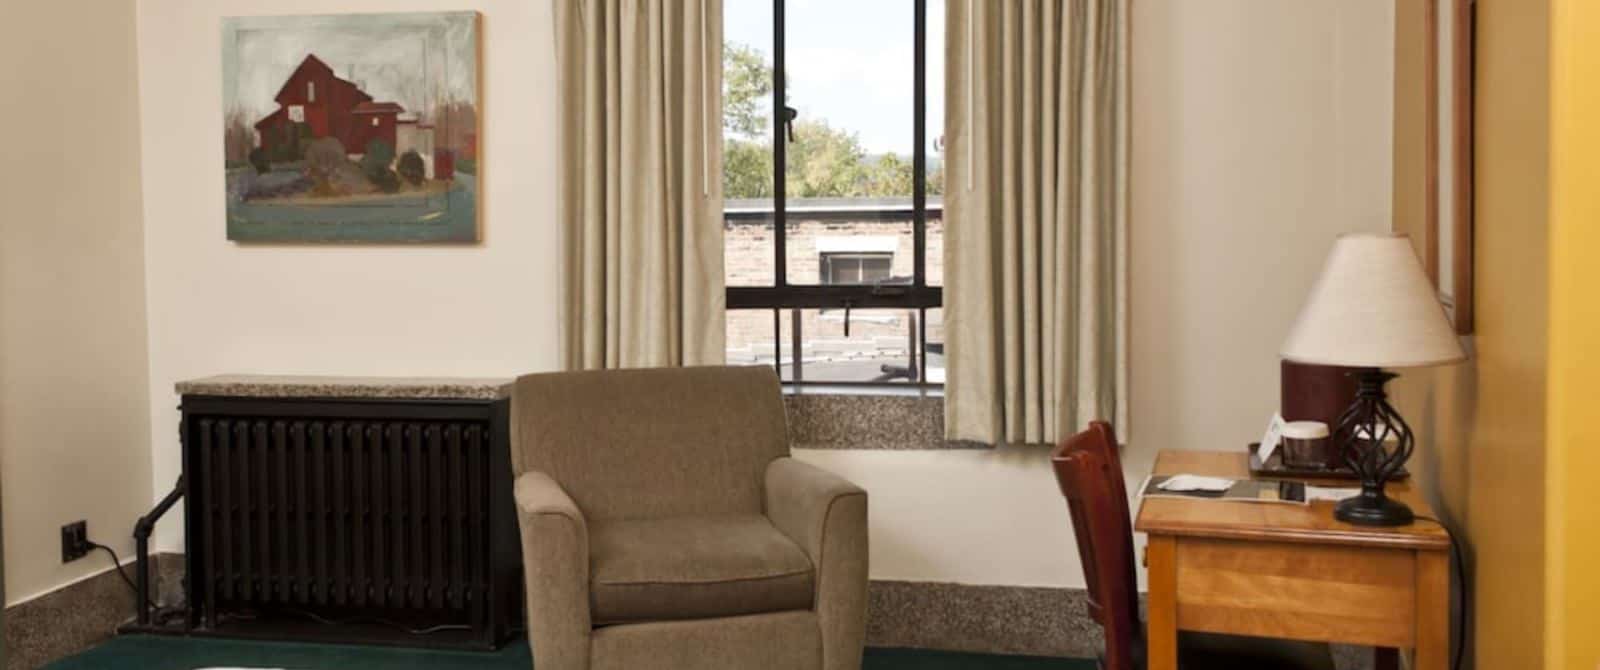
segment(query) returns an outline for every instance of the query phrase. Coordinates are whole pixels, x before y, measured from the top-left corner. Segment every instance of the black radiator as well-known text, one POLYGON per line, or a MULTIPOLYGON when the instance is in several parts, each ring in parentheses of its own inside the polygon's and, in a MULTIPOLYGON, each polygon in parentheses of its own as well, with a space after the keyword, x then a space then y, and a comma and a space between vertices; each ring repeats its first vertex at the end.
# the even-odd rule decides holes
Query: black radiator
POLYGON ((187 586, 195 630, 227 635, 388 643, 443 647, 494 648, 509 637, 521 605, 520 557, 511 488, 507 400, 391 401, 184 396, 182 408, 186 498, 187 586))

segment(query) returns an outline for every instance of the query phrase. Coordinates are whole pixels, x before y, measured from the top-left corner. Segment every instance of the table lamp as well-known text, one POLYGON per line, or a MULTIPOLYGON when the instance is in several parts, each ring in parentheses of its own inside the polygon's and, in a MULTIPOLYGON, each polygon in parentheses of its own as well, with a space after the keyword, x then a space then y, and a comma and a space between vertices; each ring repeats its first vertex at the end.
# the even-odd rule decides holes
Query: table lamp
POLYGON ((1345 462, 1361 480, 1361 494, 1337 503, 1335 518, 1357 525, 1390 526, 1412 523, 1414 516, 1408 505, 1385 496, 1385 483, 1399 471, 1415 448, 1411 428, 1387 400, 1385 384, 1397 376, 1386 369, 1441 365, 1462 361, 1466 357, 1432 285, 1416 257, 1408 236, 1396 234, 1350 234, 1339 237, 1280 354, 1292 362, 1356 367, 1357 391, 1354 401, 1337 419, 1332 437, 1345 462))

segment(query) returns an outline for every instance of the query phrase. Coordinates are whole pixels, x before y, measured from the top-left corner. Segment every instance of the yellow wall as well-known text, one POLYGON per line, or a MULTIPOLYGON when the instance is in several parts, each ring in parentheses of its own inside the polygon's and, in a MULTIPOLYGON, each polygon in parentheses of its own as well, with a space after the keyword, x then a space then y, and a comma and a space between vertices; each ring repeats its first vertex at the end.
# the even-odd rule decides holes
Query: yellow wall
POLYGON ((1540 501, 1544 498, 1548 288, 1548 80, 1549 8, 1544 0, 1482 0, 1479 4, 1476 152, 1476 325, 1477 379, 1471 441, 1470 492, 1466 517, 1476 565, 1474 580, 1477 668, 1538 668, 1542 657, 1544 536, 1540 501))
POLYGON ((0 30, 0 114, 5 150, 0 166, 0 190, 5 194, 0 236, 0 478, 3 482, 5 597, 13 604, 111 566, 102 552, 66 565, 60 564, 59 526, 77 519, 87 519, 91 538, 130 556, 132 522, 151 505, 143 246, 141 224, 138 101, 133 0, 55 0, 8 3, 0 30))
MULTIPOLYGON (((1585 481, 1600 468, 1600 431, 1594 426, 1594 379, 1600 379, 1600 303, 1593 298, 1600 285, 1600 266, 1591 259, 1600 242, 1600 134, 1591 121, 1600 115, 1600 44, 1583 39, 1600 28, 1600 6, 1588 0, 1480 0, 1476 148, 1476 355, 1470 365, 1420 375, 1402 386, 1402 404, 1421 410, 1419 471, 1438 504, 1457 527, 1465 529, 1473 560, 1475 608, 1474 642, 1476 667, 1590 670, 1600 666, 1600 574, 1594 570, 1600 546, 1600 488, 1585 481)), ((1397 206, 1396 229, 1417 231, 1418 222, 1397 206)))
POLYGON ((1600 265, 1592 258, 1600 246, 1600 130, 1594 123, 1600 116, 1600 44, 1593 37, 1600 28, 1600 6, 1592 0, 1555 0, 1552 19, 1551 98, 1551 224, 1549 434, 1546 581, 1546 669, 1589 670, 1600 666, 1600 576, 1600 487, 1590 481, 1600 469, 1600 431, 1596 424, 1595 382, 1600 378, 1600 306, 1594 295, 1600 287, 1600 265))
MULTIPOLYGON (((1549 8, 1546 0, 1480 0, 1478 12, 1475 199, 1476 333, 1467 342, 1474 355, 1468 364, 1412 373, 1397 386, 1397 402, 1418 429, 1418 477, 1447 521, 1466 536, 1474 596, 1473 646, 1477 669, 1540 668, 1543 660, 1546 539, 1543 504, 1546 494, 1546 396, 1550 302, 1549 147, 1549 8)), ((1418 233, 1420 208, 1396 208, 1395 228, 1418 233)))

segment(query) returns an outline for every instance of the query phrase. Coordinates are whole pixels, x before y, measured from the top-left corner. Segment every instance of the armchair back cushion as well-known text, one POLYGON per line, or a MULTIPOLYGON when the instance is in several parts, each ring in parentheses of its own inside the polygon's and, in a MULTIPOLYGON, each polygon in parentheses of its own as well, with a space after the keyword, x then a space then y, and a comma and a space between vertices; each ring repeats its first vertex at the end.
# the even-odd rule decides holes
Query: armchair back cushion
POLYGON ((513 467, 518 475, 531 470, 544 472, 560 484, 590 522, 697 516, 763 513, 763 481, 768 463, 789 453, 786 419, 779 380, 771 366, 609 370, 538 374, 520 377, 515 390, 513 430, 513 467))

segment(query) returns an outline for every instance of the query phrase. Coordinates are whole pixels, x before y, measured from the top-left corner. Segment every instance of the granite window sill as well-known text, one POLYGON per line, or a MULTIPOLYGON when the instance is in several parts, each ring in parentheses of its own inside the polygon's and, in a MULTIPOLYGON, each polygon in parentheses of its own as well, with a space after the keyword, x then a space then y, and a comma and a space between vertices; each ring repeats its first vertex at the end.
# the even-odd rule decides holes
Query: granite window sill
POLYGON ((887 393, 880 387, 864 390, 806 387, 802 389, 786 388, 785 399, 792 444, 799 449, 895 450, 989 449, 984 443, 944 440, 944 400, 942 391, 937 389, 895 389, 887 393))
POLYGON ((820 396, 881 396, 943 398, 944 390, 943 385, 924 386, 901 383, 867 384, 863 383, 847 384, 809 383, 802 385, 786 382, 782 385, 785 396, 801 395, 820 396))

